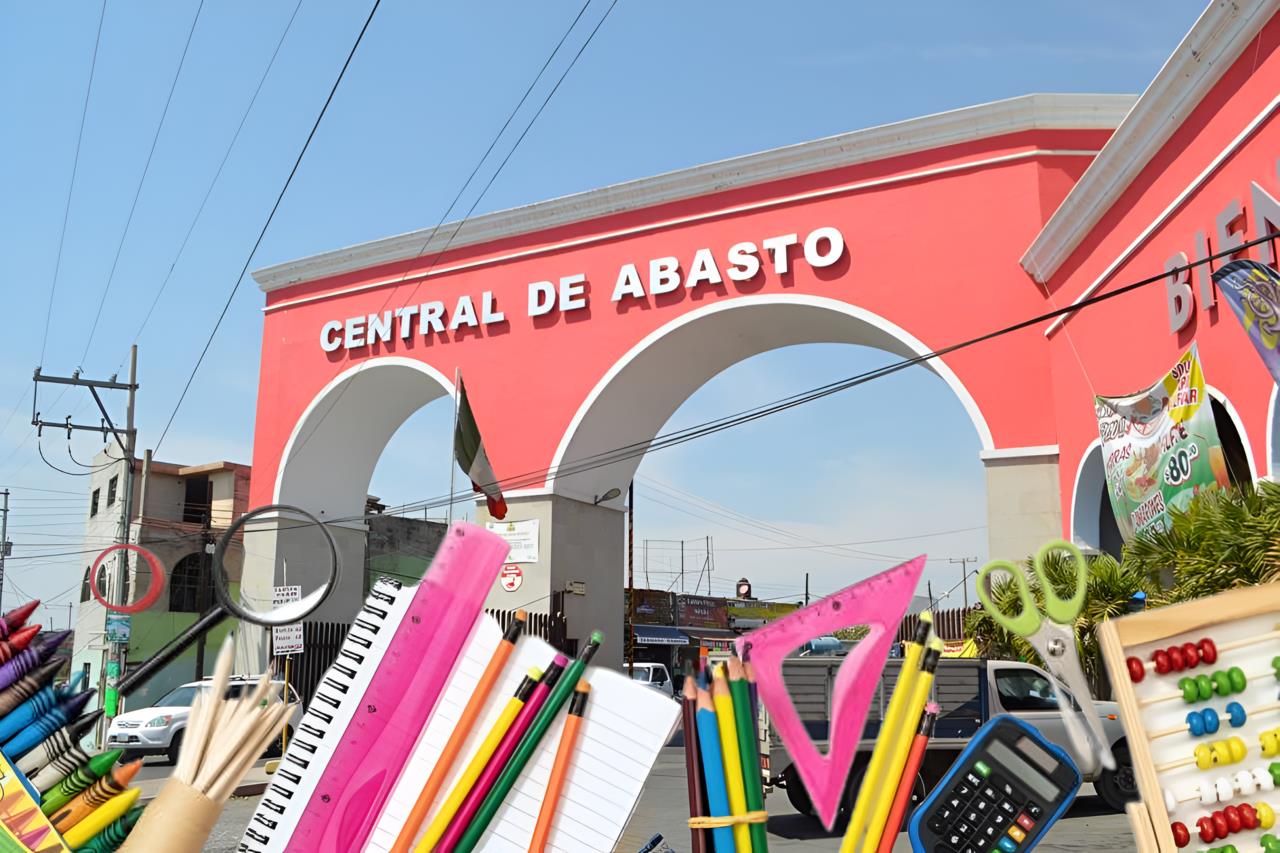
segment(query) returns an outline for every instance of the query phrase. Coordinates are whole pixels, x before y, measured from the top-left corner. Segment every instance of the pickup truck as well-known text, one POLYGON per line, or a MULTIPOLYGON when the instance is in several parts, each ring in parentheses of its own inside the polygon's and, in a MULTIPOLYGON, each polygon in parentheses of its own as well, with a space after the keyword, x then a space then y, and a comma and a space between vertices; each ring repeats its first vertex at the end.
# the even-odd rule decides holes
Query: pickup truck
MULTIPOLYGON (((1035 726, 1047 739, 1077 757, 1058 711, 1059 696, 1044 670, 1029 663, 969 658, 940 660, 931 697, 941 708, 916 784, 914 802, 919 802, 934 787, 979 728, 990 718, 1005 712, 1035 726)), ((823 655, 787 658, 782 671, 796 711, 816 746, 825 749, 830 717, 832 686, 844 657, 823 655)), ((1137 798, 1136 783, 1116 705, 1112 702, 1094 701, 1118 767, 1085 778, 1109 807, 1122 812, 1126 802, 1137 798)), ((868 711, 862 737, 846 788, 841 820, 856 794, 902 663, 900 659, 888 660, 868 711)), ((813 814, 811 801, 781 742, 763 719, 762 761, 767 785, 784 789, 792 805, 803 814, 813 814)))

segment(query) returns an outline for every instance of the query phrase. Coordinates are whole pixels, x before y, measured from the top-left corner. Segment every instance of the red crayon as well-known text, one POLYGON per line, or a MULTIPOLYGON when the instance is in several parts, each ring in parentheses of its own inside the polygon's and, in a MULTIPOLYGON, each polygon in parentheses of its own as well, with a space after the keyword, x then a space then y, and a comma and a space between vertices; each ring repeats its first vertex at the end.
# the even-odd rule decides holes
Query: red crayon
POLYGON ((26 649, 42 628, 41 624, 35 624, 18 629, 8 636, 8 640, 0 640, 0 664, 6 663, 20 652, 26 649))
POLYGON ((22 627, 40 604, 40 600, 37 599, 20 606, 6 613, 1 620, 4 624, 4 634, 6 638, 11 633, 22 627))

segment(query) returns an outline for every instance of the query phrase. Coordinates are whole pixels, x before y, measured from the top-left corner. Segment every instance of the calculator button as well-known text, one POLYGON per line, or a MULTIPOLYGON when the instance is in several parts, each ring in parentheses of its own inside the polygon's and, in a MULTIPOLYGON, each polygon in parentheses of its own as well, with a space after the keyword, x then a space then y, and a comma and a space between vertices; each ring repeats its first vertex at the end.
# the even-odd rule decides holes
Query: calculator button
POLYGON ((999 829, 1000 829, 1009 824, 1010 818, 1006 815, 997 811, 990 819, 990 825, 999 829))
POLYGON ((977 839, 981 842, 987 842, 994 841, 1000 835, 1003 824, 998 825, 993 822, 982 827, 976 835, 977 839))
POLYGON ((972 772, 967 772, 964 778, 964 781, 974 788, 976 788, 982 785, 982 779, 972 772))
POLYGON ((1020 842, 1026 839, 1026 833, 1018 826, 1010 826, 1007 832, 1009 837, 1016 841, 1014 842, 1020 842))
POLYGON ((1007 836, 1001 838, 997 845, 997 849, 1006 853, 1014 853, 1017 849, 1017 844, 1007 836))
POLYGON ((979 849, 971 844, 964 847, 959 853, 982 853, 979 849))
POLYGON ((934 835, 941 836, 945 833, 950 823, 949 819, 944 818, 940 815, 936 815, 928 821, 928 828, 934 835))
POLYGON ((958 848, 964 843, 965 839, 957 830, 945 835, 948 844, 953 848, 958 848))
POLYGON ((982 798, 978 798, 970 805, 981 815, 989 814, 993 810, 993 806, 991 802, 982 798))
POLYGON ((1035 826, 1035 822, 1024 812, 1017 817, 1016 820, 1017 824, 1024 830, 1029 831, 1035 826))
POLYGON ((983 819, 980 813, 974 809, 970 809, 964 813, 964 820, 972 825, 976 826, 982 823, 983 819))
POLYGON ((933 849, 933 853, 956 853, 955 849, 944 844, 936 844, 933 849))
POLYGON ((1017 790, 1005 779, 999 776, 995 776, 988 780, 990 784, 994 786, 1002 795, 1014 799, 1018 798, 1017 790))
POLYGON ((1043 812, 1042 807, 1033 801, 1026 803, 1025 809, 1026 813, 1033 819, 1039 819, 1043 812))
POLYGON ((956 833, 964 838, 968 838, 973 832, 974 826, 961 820, 955 827, 956 833))
POLYGON ((997 802, 999 799, 999 794, 994 788, 988 785, 983 787, 980 792, 981 796, 993 802, 997 802))
MULTIPOLYGON (((945 825, 950 823, 957 813, 956 810, 944 806, 936 810, 935 815, 935 819, 941 821, 945 825)), ((936 833, 940 834, 942 830, 935 830, 936 833)))
POLYGON ((961 798, 966 799, 971 798, 975 792, 976 788, 965 781, 956 786, 954 790, 954 795, 961 798))
POLYGON ((958 812, 964 806, 964 801, 956 796, 949 797, 945 803, 946 807, 958 812))
POLYGON ((990 776, 991 772, 991 768, 983 761, 980 760, 976 762, 975 761, 974 770, 984 778, 990 776))
POLYGON ((998 803, 998 807, 1001 812, 1007 815, 1011 818, 1017 814, 1018 809, 1010 802, 1006 800, 1002 800, 998 803))

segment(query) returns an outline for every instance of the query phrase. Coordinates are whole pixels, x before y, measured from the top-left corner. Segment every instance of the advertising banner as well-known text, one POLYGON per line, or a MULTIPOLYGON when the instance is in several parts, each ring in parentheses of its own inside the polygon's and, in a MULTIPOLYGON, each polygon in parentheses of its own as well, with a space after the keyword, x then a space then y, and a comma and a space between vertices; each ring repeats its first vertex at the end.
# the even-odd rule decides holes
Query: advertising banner
POLYGON ((1224 299, 1230 306, 1276 382, 1280 384, 1280 274, 1267 265, 1251 260, 1239 260, 1228 263, 1213 273, 1212 278, 1224 299))
POLYGON ((506 560, 510 563, 539 563, 539 533, 540 523, 538 519, 518 521, 491 521, 486 523, 487 530, 507 540, 511 550, 506 560))
POLYGON ((688 595, 676 595, 676 624, 681 627, 697 628, 729 629, 727 602, 722 598, 688 595))
POLYGON ((1126 541, 1142 531, 1168 529, 1170 510, 1184 508, 1197 493, 1227 485, 1229 481, 1223 449, 1218 437, 1196 346, 1192 345, 1168 373, 1152 387, 1125 397, 1095 397, 1095 402, 1109 494, 1120 530, 1126 541))

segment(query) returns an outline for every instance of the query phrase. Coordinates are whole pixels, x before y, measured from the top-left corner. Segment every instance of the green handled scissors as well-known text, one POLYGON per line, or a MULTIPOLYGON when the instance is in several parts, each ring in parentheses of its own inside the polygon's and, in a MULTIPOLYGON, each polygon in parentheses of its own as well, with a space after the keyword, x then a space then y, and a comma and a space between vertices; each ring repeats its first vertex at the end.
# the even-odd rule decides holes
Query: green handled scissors
POLYGON ((1115 761, 1102 728, 1077 651, 1074 624, 1082 610, 1086 595, 1088 565, 1079 548, 1071 543, 1057 539, 1042 546, 1033 558, 1032 565, 1043 599, 1043 609, 1033 595, 1024 570, 1009 560, 996 560, 988 563, 978 572, 977 593, 985 608, 994 621, 1012 633, 1024 638, 1036 649, 1052 679, 1057 683, 1060 697, 1063 683, 1078 704, 1078 709, 1065 699, 1059 699, 1059 710, 1080 762, 1080 769, 1087 774, 1095 772, 1099 763, 1108 769, 1114 769, 1115 761), (1075 589, 1070 598, 1062 599, 1054 590, 1046 570, 1047 555, 1058 550, 1068 552, 1075 566, 1075 589), (1002 570, 1013 578, 1021 605, 1016 616, 1001 611, 988 592, 989 576, 1002 570))

